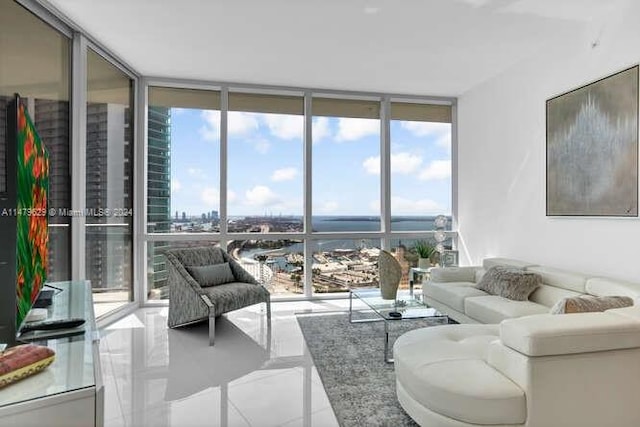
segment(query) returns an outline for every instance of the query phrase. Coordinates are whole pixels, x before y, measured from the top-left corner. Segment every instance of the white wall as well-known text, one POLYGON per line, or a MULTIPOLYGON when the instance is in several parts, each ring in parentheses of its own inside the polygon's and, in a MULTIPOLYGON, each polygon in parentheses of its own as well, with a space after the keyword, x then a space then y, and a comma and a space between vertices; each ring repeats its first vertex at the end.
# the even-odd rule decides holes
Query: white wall
POLYGON ((617 11, 613 15, 597 17, 593 22, 584 25, 582 30, 540 52, 536 56, 518 64, 495 78, 471 89, 459 98, 458 116, 459 130, 459 219, 461 259, 463 263, 478 264, 486 256, 504 256, 562 268, 640 281, 640 219, 586 218, 546 218, 545 213, 545 101, 549 98, 626 68, 640 62, 640 2, 629 1, 628 6, 617 11))

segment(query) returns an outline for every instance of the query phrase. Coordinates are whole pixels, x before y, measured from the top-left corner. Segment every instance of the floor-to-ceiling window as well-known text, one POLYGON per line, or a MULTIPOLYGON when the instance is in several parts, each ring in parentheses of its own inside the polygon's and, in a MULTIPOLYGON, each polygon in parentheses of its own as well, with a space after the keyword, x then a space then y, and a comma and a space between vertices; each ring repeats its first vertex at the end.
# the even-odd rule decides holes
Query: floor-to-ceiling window
POLYGON ((226 249, 274 295, 281 296, 301 295, 303 291, 300 278, 304 259, 303 241, 295 237, 279 238, 246 236, 250 233, 272 234, 279 233, 291 234, 303 232, 304 183, 303 179, 304 139, 304 102, 302 94, 284 95, 270 95, 231 91, 228 98, 227 157, 227 228, 229 235, 226 249))
MULTIPOLYGON (((390 224, 392 232, 417 232, 435 230, 434 220, 437 215, 443 215, 450 219, 452 214, 452 168, 451 107, 446 105, 399 102, 390 102, 390 202, 391 220, 390 224)), ((440 244, 442 249, 452 249, 453 241, 449 235, 443 242, 436 241, 436 236, 430 235, 425 237, 393 238, 390 246, 406 272, 407 266, 414 265, 418 257, 415 247, 418 242, 427 244, 435 249, 440 244)), ((409 274, 403 274, 402 284, 406 285, 409 279, 409 274)), ((448 220, 445 229, 451 230, 452 222, 448 220)), ((432 257, 432 262, 437 262, 437 255, 432 257)))
POLYGON ((147 243, 147 297, 152 300, 168 298, 167 273, 165 251, 170 248, 210 245, 218 245, 220 226, 220 91, 149 87, 148 94, 147 161, 147 232, 157 237, 147 243), (169 241, 166 236, 174 239, 169 241), (197 240, 192 239, 197 234, 197 240))
POLYGON ((132 300, 133 278, 133 97, 133 79, 93 50, 87 49, 86 170, 86 192, 85 229, 86 277, 91 281, 98 315, 132 300))
MULTIPOLYGON (((380 125, 380 100, 354 100, 330 98, 318 96, 313 98, 312 105, 313 118, 312 125, 312 231, 319 232, 348 233, 374 231, 381 232, 380 166, 381 162, 380 125)), ((346 237, 314 241, 312 269, 313 293, 345 292, 351 286, 373 286, 377 284, 377 258, 381 244, 380 239, 362 239, 346 237)))
POLYGON ((277 297, 323 295, 345 292, 351 287, 378 285, 377 260, 382 247, 394 253, 404 268, 403 286, 408 284, 409 269, 418 261, 413 246, 417 240, 433 241, 435 215, 444 215, 449 219, 445 247, 455 247, 455 232, 452 228, 452 100, 408 100, 372 95, 250 88, 240 86, 216 89, 172 88, 154 84, 148 89, 147 158, 147 294, 149 299, 168 298, 164 252, 168 247, 220 244, 277 297))
MULTIPOLYGON (((4 167, 6 159, 6 116, 8 103, 16 93, 20 95, 49 154, 49 183, 48 206, 57 213, 71 206, 70 149, 70 93, 71 39, 56 30, 13 1, 1 1, 0 6, 0 143, 0 168, 4 167)), ((70 280, 71 276, 70 235, 70 218, 63 215, 49 216, 49 251, 48 281, 70 280)), ((4 174, 0 172, 0 181, 4 180, 4 174)))

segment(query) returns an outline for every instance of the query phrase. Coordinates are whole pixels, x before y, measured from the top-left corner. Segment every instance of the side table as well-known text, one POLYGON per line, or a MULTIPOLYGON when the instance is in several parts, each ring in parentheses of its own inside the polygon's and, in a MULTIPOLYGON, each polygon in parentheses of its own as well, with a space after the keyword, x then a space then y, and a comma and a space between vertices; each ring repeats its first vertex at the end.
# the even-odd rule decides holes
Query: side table
POLYGON ((417 283, 416 281, 416 277, 420 277, 420 284, 424 281, 429 279, 430 272, 433 267, 431 267, 424 269, 425 268, 411 267, 409 273, 409 277, 410 283, 414 283, 414 287, 417 283))

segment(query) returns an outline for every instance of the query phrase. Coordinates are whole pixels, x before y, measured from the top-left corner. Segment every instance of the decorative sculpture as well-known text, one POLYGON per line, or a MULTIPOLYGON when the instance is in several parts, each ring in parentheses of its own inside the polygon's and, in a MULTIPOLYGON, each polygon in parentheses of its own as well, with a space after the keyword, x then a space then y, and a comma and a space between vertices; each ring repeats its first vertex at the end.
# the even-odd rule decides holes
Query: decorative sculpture
POLYGON ((381 249, 378 262, 379 270, 379 279, 382 298, 385 299, 395 300, 396 298, 398 288, 402 275, 402 271, 401 266, 395 257, 389 252, 381 249))

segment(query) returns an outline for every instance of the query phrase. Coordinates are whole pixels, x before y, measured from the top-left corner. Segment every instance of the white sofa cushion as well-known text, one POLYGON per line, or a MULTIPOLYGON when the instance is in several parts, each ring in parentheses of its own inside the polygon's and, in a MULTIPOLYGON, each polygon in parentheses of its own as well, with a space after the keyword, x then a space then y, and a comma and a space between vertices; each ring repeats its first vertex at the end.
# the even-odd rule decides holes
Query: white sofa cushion
POLYGON ((454 359, 487 359, 487 347, 489 343, 499 338, 499 325, 461 324, 459 325, 442 325, 448 327, 434 326, 412 330, 401 335, 394 344, 394 357, 402 355, 401 359, 396 361, 395 368, 397 372, 401 372, 405 369, 409 369, 408 374, 418 365, 438 361, 454 359), (432 345, 435 341, 439 345, 432 345), (447 326, 456 326, 453 329, 447 326))
POLYGON ((497 339, 497 325, 449 325, 442 327, 431 327, 410 331, 398 338, 394 346, 394 350, 396 377, 406 393, 414 400, 435 412, 454 419, 475 424, 518 424, 524 422, 526 415, 526 405, 523 391, 516 385, 485 362, 488 356, 489 344, 497 339))
POLYGON ((549 285, 543 283, 541 286, 532 293, 529 300, 551 308, 561 300, 565 298, 577 297, 584 294, 577 292, 549 285))
POLYGON ((592 278, 587 280, 585 287, 587 293, 597 296, 628 296, 635 299, 640 297, 640 284, 635 283, 604 278, 592 278))
POLYGON ((479 267, 445 267, 447 268, 438 267, 436 268, 432 268, 430 272, 430 280, 436 282, 475 282, 475 275, 479 267))
POLYGON ((489 294, 476 288, 470 282, 453 282, 441 283, 431 282, 423 286, 423 294, 424 294, 462 313, 464 312, 464 301, 467 297, 474 296, 485 296, 489 294))
POLYGON ((549 312, 549 308, 531 301, 518 301, 510 300, 499 296, 487 295, 489 296, 469 297, 465 299, 465 314, 483 323, 499 323, 505 319, 549 312))
POLYGON ((538 266, 526 267, 526 271, 531 271, 539 274, 542 278, 543 283, 553 286, 570 290, 581 293, 586 293, 585 286, 588 276, 581 274, 565 270, 550 267, 538 266))
POLYGON ((533 356, 541 356, 592 352, 640 347, 640 323, 637 319, 617 314, 612 310, 607 312, 567 314, 557 315, 547 314, 506 320, 500 324, 500 336, 503 344, 526 355, 533 356))
MULTIPOLYGON (((526 416, 526 403, 524 391, 509 379, 487 364, 484 360, 474 359, 466 360, 449 360, 430 364, 419 368, 411 379, 414 383, 412 396, 425 406, 443 415, 465 422, 484 425, 503 424, 517 424, 524 423, 526 416)), ((402 382, 406 389, 407 384, 402 382)))

